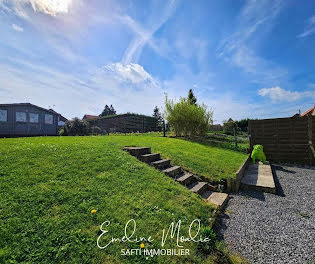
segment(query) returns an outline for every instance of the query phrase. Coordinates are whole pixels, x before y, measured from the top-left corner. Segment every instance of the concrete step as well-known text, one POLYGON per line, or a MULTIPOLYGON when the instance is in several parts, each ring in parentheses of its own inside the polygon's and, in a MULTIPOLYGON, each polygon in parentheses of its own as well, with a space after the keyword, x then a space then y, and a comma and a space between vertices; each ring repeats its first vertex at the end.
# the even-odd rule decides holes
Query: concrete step
POLYGON ((181 167, 179 166, 174 166, 163 170, 164 173, 169 176, 174 178, 176 175, 177 177, 177 175, 182 173, 181 167))
POLYGON ((162 160, 155 161, 151 163, 155 168, 160 169, 161 169, 161 170, 166 168, 170 166, 170 160, 168 159, 160 159, 162 160))
POLYGON ((244 176, 241 181, 240 188, 244 190, 254 190, 263 192, 267 192, 275 194, 276 192, 275 182, 274 181, 271 167, 269 163, 264 164, 260 162, 258 164, 254 164, 250 163, 247 170, 245 171, 244 176))
POLYGON ((215 205, 218 208, 222 208, 226 203, 228 201, 229 195, 226 193, 212 192, 207 199, 207 203, 208 202, 215 205))
POLYGON ((179 175, 175 180, 181 184, 185 186, 191 185, 193 183, 197 181, 197 179, 194 175, 190 173, 186 173, 186 174, 179 175))
POLYGON ((207 182, 197 182, 195 183, 194 183, 188 187, 192 192, 197 193, 201 195, 208 190, 208 186, 207 182))
POLYGON ((127 151, 132 155, 138 157, 142 155, 149 154, 151 153, 151 148, 149 147, 124 147, 123 150, 127 151))
POLYGON ((140 160, 147 163, 152 162, 159 160, 160 160, 160 154, 158 153, 151 153, 153 154, 148 154, 142 155, 140 156, 140 160))

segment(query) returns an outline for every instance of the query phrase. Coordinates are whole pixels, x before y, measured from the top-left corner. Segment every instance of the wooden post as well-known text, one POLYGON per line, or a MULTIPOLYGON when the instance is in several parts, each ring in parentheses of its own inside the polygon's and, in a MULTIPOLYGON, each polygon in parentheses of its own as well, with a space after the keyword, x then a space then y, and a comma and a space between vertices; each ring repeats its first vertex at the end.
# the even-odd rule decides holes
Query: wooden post
POLYGON ((309 163, 311 166, 313 162, 312 162, 314 158, 314 163, 315 161, 315 152, 312 141, 312 116, 310 115, 308 115, 308 136, 309 152, 309 163))
POLYGON ((250 150, 249 150, 251 153, 253 144, 252 141, 252 131, 251 133, 252 126, 252 122, 253 121, 249 120, 248 127, 248 133, 250 146, 250 150))

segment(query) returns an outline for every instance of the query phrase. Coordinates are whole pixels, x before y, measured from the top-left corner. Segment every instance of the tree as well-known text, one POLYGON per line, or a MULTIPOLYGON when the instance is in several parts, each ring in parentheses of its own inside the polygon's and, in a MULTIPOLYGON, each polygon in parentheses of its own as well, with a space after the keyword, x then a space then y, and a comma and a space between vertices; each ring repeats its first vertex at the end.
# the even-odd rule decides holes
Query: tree
POLYGON ((157 120, 158 127, 161 128, 163 125, 163 118, 161 113, 160 112, 159 108, 156 106, 155 107, 153 111, 153 118, 154 116, 157 120))
POLYGON ((165 116, 170 126, 174 131, 177 136, 192 136, 199 135, 204 136, 212 123, 212 117, 213 113, 212 111, 208 111, 205 105, 192 104, 188 98, 180 98, 179 102, 175 103, 171 100, 166 97, 165 102, 165 116))
POLYGON ((110 107, 110 115, 116 115, 116 111, 113 106, 112 104, 110 107))
POLYGON ((88 135, 89 133, 89 124, 87 121, 79 119, 80 118, 74 118, 74 119, 70 121, 66 121, 64 128, 64 130, 63 135, 68 136, 79 136, 88 135))
POLYGON ((102 112, 99 116, 100 117, 102 117, 112 115, 116 115, 116 111, 113 106, 112 104, 110 107, 106 104, 103 111, 102 112))
POLYGON ((159 108, 156 106, 153 111, 153 117, 155 117, 158 121, 159 123, 163 122, 163 118, 159 108))
POLYGON ((223 127, 224 133, 232 135, 234 134, 234 128, 238 127, 237 126, 236 122, 234 122, 232 118, 230 118, 226 121, 224 121, 223 127))
POLYGON ((238 121, 235 121, 238 128, 239 127, 241 130, 242 131, 246 132, 248 129, 248 124, 249 118, 245 118, 247 119, 242 119, 238 121))
POLYGON ((188 100, 190 104, 192 104, 196 105, 197 101, 197 100, 193 93, 192 89, 190 89, 188 95, 188 100))

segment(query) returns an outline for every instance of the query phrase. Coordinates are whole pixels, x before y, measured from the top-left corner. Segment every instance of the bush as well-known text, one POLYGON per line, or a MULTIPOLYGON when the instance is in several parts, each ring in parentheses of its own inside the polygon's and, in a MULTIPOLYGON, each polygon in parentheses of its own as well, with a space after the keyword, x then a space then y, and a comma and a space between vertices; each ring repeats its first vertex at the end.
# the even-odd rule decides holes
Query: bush
POLYGON ((102 129, 101 128, 97 126, 93 126, 92 128, 91 126, 90 133, 96 135, 102 134, 102 129))
POLYGON ((63 128, 61 128, 58 133, 59 133, 59 136, 63 136, 65 132, 63 128))
POLYGON ((223 130, 225 134, 232 135, 234 135, 234 128, 236 128, 236 123, 230 118, 229 120, 224 122, 223 126, 223 130))
POLYGON ((79 119, 80 118, 74 118, 74 119, 70 121, 66 121, 64 128, 64 132, 63 135, 68 136, 81 136, 88 135, 89 133, 89 124, 87 121, 79 119))
POLYGON ((179 102, 175 103, 171 100, 166 97, 165 102, 165 117, 168 122, 170 126, 174 131, 176 136, 190 136, 199 135, 203 136, 208 132, 209 128, 212 123, 212 112, 207 110, 206 106, 197 104, 191 104, 187 98, 181 98, 179 102))
POLYGON ((202 227, 200 231, 200 236, 203 238, 209 238, 209 241, 201 243, 198 243, 197 249, 202 255, 206 255, 205 256, 210 254, 215 250, 216 246, 216 235, 213 231, 209 226, 205 226, 207 227, 202 227))

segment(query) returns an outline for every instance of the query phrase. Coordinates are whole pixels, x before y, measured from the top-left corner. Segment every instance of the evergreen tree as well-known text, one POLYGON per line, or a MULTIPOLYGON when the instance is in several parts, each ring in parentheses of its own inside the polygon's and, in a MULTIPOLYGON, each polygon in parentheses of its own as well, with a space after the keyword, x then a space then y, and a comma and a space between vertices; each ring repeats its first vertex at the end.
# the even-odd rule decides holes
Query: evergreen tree
POLYGON ((110 115, 110 109, 108 105, 106 104, 103 111, 102 112, 99 116, 102 117, 110 115))
POLYGON ((158 107, 156 105, 153 111, 153 118, 154 116, 157 120, 158 125, 159 127, 163 126, 163 118, 158 107))
POLYGON ((110 107, 106 104, 103 111, 102 112, 99 116, 102 117, 112 115, 116 115, 116 111, 113 106, 114 105, 110 105, 110 107))
POLYGON ((192 89, 190 89, 188 95, 188 100, 190 103, 191 104, 195 104, 196 105, 197 100, 193 93, 192 89))
POLYGON ((110 107, 110 115, 116 115, 116 111, 113 106, 112 104, 110 107))

